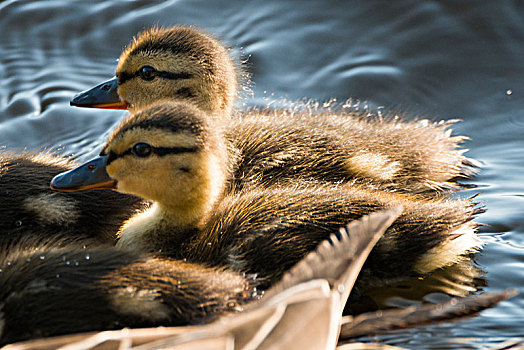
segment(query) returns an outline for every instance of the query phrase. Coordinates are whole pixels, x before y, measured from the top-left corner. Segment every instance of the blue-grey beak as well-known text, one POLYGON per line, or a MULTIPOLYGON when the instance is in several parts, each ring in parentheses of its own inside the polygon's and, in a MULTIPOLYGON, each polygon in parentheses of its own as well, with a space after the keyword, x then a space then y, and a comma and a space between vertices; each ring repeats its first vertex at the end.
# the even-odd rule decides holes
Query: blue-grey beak
POLYGON ((100 84, 92 88, 76 94, 70 102, 71 106, 96 108, 113 109, 127 109, 128 105, 127 102, 121 100, 118 94, 118 81, 116 76, 114 78, 100 84))
POLYGON ((69 192, 98 189, 115 189, 116 187, 117 181, 109 177, 106 171, 107 154, 104 156, 100 156, 73 169, 55 176, 52 180, 50 186, 54 190, 69 192))

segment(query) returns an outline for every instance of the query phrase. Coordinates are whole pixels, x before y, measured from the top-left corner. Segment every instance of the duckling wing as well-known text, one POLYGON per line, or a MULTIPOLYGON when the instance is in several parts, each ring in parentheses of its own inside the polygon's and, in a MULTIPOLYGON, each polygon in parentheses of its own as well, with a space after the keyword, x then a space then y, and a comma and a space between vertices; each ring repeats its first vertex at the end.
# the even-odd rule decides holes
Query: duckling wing
POLYGON ((345 290, 346 298, 365 260, 376 243, 386 230, 401 213, 403 208, 399 207, 386 211, 382 211, 365 216, 360 220, 352 222, 338 232, 333 234, 319 245, 317 249, 309 254, 284 275, 280 282, 270 289, 268 293, 277 293, 300 283, 315 279, 325 279, 329 282, 331 287, 340 290, 345 290))

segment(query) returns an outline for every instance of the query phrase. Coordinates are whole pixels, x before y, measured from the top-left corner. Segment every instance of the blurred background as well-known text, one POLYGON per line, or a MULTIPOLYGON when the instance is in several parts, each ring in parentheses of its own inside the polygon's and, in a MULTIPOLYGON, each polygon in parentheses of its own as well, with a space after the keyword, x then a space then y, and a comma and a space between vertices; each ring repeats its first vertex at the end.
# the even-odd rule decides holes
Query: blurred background
MULTIPOLYGON (((486 274, 479 291, 493 291, 508 288, 519 288, 521 295, 462 323, 428 326, 370 339, 415 349, 480 348, 513 337, 524 335, 524 1, 433 1, 399 0, 393 1, 283 0, 251 1, 242 0, 114 1, 26 0, 28 1, 0 1, 0 147, 9 150, 49 150, 84 161, 98 151, 109 131, 126 112, 69 108, 69 100, 76 93, 112 77, 121 50, 139 30, 155 25, 190 24, 203 29, 223 41, 251 75, 251 82, 238 107, 261 106, 283 99, 290 101, 313 99, 321 103, 334 98, 342 104, 349 98, 361 108, 435 120, 460 118, 464 121, 454 126, 455 133, 470 136, 468 155, 483 162, 483 170, 471 183, 477 186, 457 194, 465 198, 480 193, 477 199, 488 211, 477 220, 488 225, 479 232, 486 245, 474 264, 486 274)), ((443 295, 432 293, 423 297, 430 301, 445 300, 443 295)), ((393 303, 408 304, 412 302, 397 297, 393 303)))

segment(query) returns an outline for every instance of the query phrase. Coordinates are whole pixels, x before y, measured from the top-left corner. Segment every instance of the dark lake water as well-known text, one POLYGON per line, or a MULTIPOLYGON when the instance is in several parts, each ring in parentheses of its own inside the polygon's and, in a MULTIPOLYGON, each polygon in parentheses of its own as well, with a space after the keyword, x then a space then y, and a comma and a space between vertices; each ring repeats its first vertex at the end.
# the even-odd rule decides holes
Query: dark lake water
POLYGON ((308 98, 322 101, 333 98, 343 101, 351 97, 385 111, 398 110, 433 119, 464 119, 453 128, 458 133, 471 136, 468 155, 483 162, 482 172, 471 182, 478 186, 459 194, 465 197, 480 193, 478 199, 488 210, 478 221, 490 225, 481 229, 480 235, 487 245, 476 261, 486 273, 484 292, 516 287, 522 294, 475 318, 460 323, 423 327, 378 338, 389 344, 415 349, 480 348, 513 337, 524 337, 524 1, 454 1, 382 0, 340 1, 336 0, 256 1, 235 0, 217 1, 98 1, 0 1, 0 144, 8 149, 49 149, 84 160, 96 153, 110 130, 124 114, 119 111, 88 110, 68 107, 73 94, 111 77, 121 50, 138 31, 152 25, 192 24, 213 33, 231 47, 239 59, 246 59, 254 83, 242 103, 246 105, 262 105, 279 98, 294 100, 308 98))

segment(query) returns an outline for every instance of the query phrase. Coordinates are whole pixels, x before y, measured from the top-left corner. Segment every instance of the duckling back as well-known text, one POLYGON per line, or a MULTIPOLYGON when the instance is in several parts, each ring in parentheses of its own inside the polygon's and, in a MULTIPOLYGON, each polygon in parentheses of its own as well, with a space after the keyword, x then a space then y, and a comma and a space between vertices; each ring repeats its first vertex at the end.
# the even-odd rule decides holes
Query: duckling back
POLYGON ((465 137, 450 135, 449 123, 430 123, 422 121, 403 121, 391 117, 373 118, 357 112, 332 114, 281 110, 277 112, 257 111, 242 116, 237 115, 227 127, 227 135, 239 154, 231 187, 233 191, 250 184, 267 185, 302 179, 333 183, 348 182, 388 191, 415 194, 431 197, 445 191, 460 189, 457 178, 467 178, 475 173, 477 162, 464 156, 459 146, 465 137))
POLYGON ((438 200, 414 201, 409 197, 378 191, 372 191, 352 185, 336 186, 297 184, 293 186, 280 186, 245 190, 234 196, 227 196, 219 204, 204 229, 186 244, 182 255, 194 261, 218 264, 239 271, 254 273, 266 278, 271 283, 278 280, 280 276, 338 228, 369 213, 398 206, 404 207, 403 213, 388 229, 369 256, 359 276, 357 287, 362 290, 387 284, 394 281, 420 275, 466 259, 468 254, 476 251, 483 245, 475 233, 476 223, 472 221, 475 215, 482 211, 469 200, 438 200))

